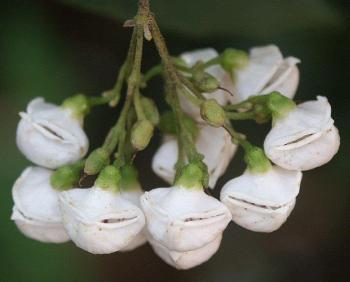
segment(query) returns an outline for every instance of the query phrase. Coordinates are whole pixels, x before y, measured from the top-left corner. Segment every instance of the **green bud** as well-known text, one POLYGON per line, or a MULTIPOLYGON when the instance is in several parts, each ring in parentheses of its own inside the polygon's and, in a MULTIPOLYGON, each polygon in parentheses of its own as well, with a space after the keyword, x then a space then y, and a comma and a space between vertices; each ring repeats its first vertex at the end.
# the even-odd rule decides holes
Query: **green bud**
POLYGON ((256 104, 253 109, 254 111, 255 117, 255 121, 260 124, 267 122, 270 120, 270 111, 265 106, 260 104, 256 104))
POLYGON ((146 117, 154 126, 158 125, 160 118, 158 110, 156 106, 156 105, 152 99, 146 97, 142 97, 141 100, 142 107, 144 111, 144 113, 146 117))
POLYGON ((138 120, 134 125, 131 132, 131 142, 133 146, 136 150, 140 151, 146 148, 150 141, 153 135, 154 126, 153 125, 149 120, 138 120))
POLYGON ((224 69, 228 72, 231 72, 236 69, 244 67, 248 62, 248 55, 246 52, 239 50, 231 48, 227 48, 220 56, 220 63, 223 69, 224 69))
POLYGON ((258 147, 252 146, 252 147, 246 150, 245 154, 244 159, 250 171, 256 173, 262 173, 267 171, 271 168, 271 164, 267 157, 266 157, 265 153, 262 149, 258 147))
POLYGON ((198 72, 194 74, 192 78, 193 80, 193 82, 196 88, 202 92, 210 93, 218 89, 220 85, 219 86, 219 81, 213 76, 208 73, 204 72, 198 72))
POLYGON ((119 186, 121 178, 121 174, 119 170, 119 169, 114 166, 110 165, 107 166, 103 168, 95 182, 94 186, 104 189, 114 191, 119 191, 119 186))
POLYGON ((138 172, 134 166, 130 165, 126 165, 121 168, 121 180, 120 185, 123 190, 131 189, 135 187, 139 186, 138 177, 138 172))
POLYGON ((80 175, 80 170, 81 170, 83 166, 83 162, 80 162, 76 164, 66 165, 61 167, 54 172, 53 173, 50 180, 53 188, 59 190, 66 190, 71 188, 79 181, 80 175))
POLYGON ((224 125, 226 118, 225 112, 223 108, 219 105, 215 99, 210 99, 205 101, 204 101, 201 106, 201 114, 202 118, 206 121, 212 126, 216 127, 220 127, 224 125))
POLYGON ((109 159, 109 154, 106 150, 102 148, 97 148, 99 149, 96 149, 92 152, 90 154, 86 160, 84 169, 84 173, 88 175, 94 175, 100 172, 103 168, 104 167, 109 164, 110 158, 109 159))
POLYGON ((280 93, 275 91, 267 95, 268 99, 267 102, 267 106, 271 113, 274 119, 282 118, 283 117, 292 110, 296 107, 296 106, 293 100, 285 96, 284 96, 280 93))
POLYGON ((81 119, 85 117, 90 111, 90 106, 88 98, 85 95, 81 94, 77 94, 64 100, 62 104, 62 107, 70 109, 75 117, 81 119))
POLYGON ((175 180, 175 185, 184 187, 190 189, 201 189, 203 188, 202 181, 203 183, 203 178, 204 176, 202 168, 196 163, 189 163, 182 168, 179 177, 175 180))
POLYGON ((178 57, 172 57, 171 59, 173 64, 176 66, 181 67, 188 67, 188 66, 184 60, 182 58, 178 57))

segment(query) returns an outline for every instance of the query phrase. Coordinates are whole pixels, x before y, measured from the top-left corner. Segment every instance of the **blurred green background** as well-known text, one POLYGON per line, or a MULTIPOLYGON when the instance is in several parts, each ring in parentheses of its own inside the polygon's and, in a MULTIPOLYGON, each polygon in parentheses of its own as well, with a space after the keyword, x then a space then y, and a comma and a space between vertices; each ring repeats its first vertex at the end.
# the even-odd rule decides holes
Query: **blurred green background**
MULTIPOLYGON (((260 234, 247 231, 233 224, 226 230, 220 250, 210 261, 192 270, 177 272, 154 255, 150 247, 146 245, 130 253, 119 253, 103 256, 95 256, 82 251, 70 243, 59 245, 42 244, 25 238, 10 220, 12 204, 11 189, 13 182, 28 163, 15 146, 15 129, 19 119, 18 114, 34 96, 44 96, 47 100, 58 103, 64 98, 77 92, 96 95, 111 87, 127 50, 131 30, 122 28, 123 21, 133 16, 136 10, 137 0, 108 0, 22 1, 1 1, 0 18, 0 146, 1 150, 0 175, 0 281, 349 281, 350 190, 349 171, 349 100, 350 64, 349 0, 300 0, 296 1, 280 0, 171 1, 150 0, 173 55, 191 49, 211 46, 221 51, 226 47, 247 49, 251 46, 273 43, 278 45, 285 55, 292 55, 301 59, 301 79, 296 101, 312 99, 317 95, 326 95, 332 104, 333 116, 342 136, 341 150, 329 164, 304 174, 302 186, 295 209, 286 224, 279 230, 271 234, 260 234)), ((97 109, 87 118, 86 126, 93 148, 102 142, 105 133, 117 117, 116 110, 97 109)), ((164 185, 150 170, 150 159, 161 138, 157 135, 150 148, 138 156, 137 164, 141 169, 141 180, 146 190, 164 185)), ((261 142, 268 128, 245 123, 239 127, 256 143, 261 142)), ((221 186, 228 180, 243 171, 242 156, 240 151, 217 187, 221 186)), ((158 62, 153 44, 146 43, 144 70, 158 62)), ((160 80, 154 80, 145 94, 154 97, 162 107, 160 80)))

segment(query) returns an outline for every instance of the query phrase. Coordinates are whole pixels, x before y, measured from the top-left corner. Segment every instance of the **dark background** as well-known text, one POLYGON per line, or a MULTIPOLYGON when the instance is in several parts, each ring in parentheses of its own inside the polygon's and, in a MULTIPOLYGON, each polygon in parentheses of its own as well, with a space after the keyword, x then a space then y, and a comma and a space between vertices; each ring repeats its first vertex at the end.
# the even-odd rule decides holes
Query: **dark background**
MULTIPOLYGON (((231 223, 226 231, 219 251, 210 261, 192 270, 177 271, 163 263, 147 245, 129 253, 95 256, 78 249, 71 243, 60 245, 49 245, 26 239, 9 219, 12 207, 11 188, 14 181, 29 163, 15 147, 15 133, 19 113, 34 96, 44 96, 47 100, 57 103, 78 91, 94 96, 112 87, 118 70, 126 54, 131 30, 121 27, 124 20, 133 16, 136 10, 137 0, 111 1, 66 0, 62 1, 2 1, 0 8, 0 149, 0 281, 349 281, 350 190, 349 175, 349 100, 350 66, 349 1, 300 0, 296 1, 280 0, 184 1, 150 0, 173 55, 186 50, 210 46, 220 51, 227 47, 247 49, 251 46, 273 43, 278 45, 284 54, 300 58, 301 79, 296 101, 312 99, 317 95, 326 95, 332 104, 333 116, 341 134, 341 148, 335 158, 325 166, 305 173, 295 209, 286 224, 279 230, 271 234, 260 234, 247 231, 231 223)), ((104 107, 95 110, 85 121, 92 149, 102 142, 104 135, 117 118, 118 112, 104 107)), ((136 162, 141 171, 141 181, 146 190, 164 185, 150 170, 151 157, 160 139, 158 134, 149 149, 138 156, 136 162)), ((247 123, 238 126, 258 145, 269 128, 247 123)), ((239 151, 224 177, 220 180, 217 191, 229 179, 240 174, 243 170, 242 155, 239 151)), ((159 62, 153 45, 146 42, 143 70, 159 62)), ((145 94, 154 97, 162 109, 160 80, 154 80, 145 94)))

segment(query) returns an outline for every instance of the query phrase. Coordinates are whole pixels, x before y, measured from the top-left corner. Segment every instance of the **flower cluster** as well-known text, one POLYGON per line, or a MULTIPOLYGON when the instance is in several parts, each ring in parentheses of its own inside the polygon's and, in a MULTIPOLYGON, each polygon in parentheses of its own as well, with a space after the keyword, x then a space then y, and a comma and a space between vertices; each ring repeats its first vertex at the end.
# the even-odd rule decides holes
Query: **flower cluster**
POLYGON ((331 115, 331 107, 326 97, 317 96, 317 100, 296 104, 293 100, 299 81, 298 59, 291 57, 284 58, 278 48, 273 45, 252 48, 249 53, 234 49, 226 49, 220 54, 211 48, 184 53, 177 58, 170 57, 159 29, 146 1, 140 1, 138 14, 131 24, 134 28, 128 56, 119 73, 116 86, 99 97, 89 97, 79 94, 66 99, 60 106, 47 103, 41 97, 30 102, 25 113, 21 113, 17 131, 17 145, 20 150, 35 166, 26 168, 15 183, 12 190, 14 203, 12 218, 22 233, 33 239, 50 243, 61 243, 72 240, 77 247, 94 254, 107 254, 119 251, 130 251, 148 242, 156 253, 167 263, 179 269, 187 269, 203 263, 212 257, 219 248, 223 234, 230 221, 254 232, 273 232, 282 226, 294 208, 300 189, 302 171, 312 169, 327 163, 338 152, 340 137, 331 115), (113 107, 119 104, 123 83, 127 84, 126 98, 119 118, 108 134, 103 144, 88 154, 88 139, 82 127, 84 118, 94 106, 108 104, 113 107), (152 170, 171 186, 143 192, 137 171, 133 163, 137 152, 146 148, 156 128, 163 132, 163 141, 153 157, 152 170), (246 168, 243 174, 227 182, 221 190, 219 200, 207 194, 206 187, 215 188, 217 181, 225 172, 239 145, 243 148, 246 168), (262 148, 251 144, 246 136, 236 131, 231 121, 250 119, 260 123, 273 122, 262 148), (153 100, 142 95, 141 91, 154 75, 162 75, 165 80, 164 94, 170 109, 160 114, 153 100), (155 42, 163 63, 141 75, 141 62, 144 37, 155 42), (83 184, 87 178, 92 184, 83 184))

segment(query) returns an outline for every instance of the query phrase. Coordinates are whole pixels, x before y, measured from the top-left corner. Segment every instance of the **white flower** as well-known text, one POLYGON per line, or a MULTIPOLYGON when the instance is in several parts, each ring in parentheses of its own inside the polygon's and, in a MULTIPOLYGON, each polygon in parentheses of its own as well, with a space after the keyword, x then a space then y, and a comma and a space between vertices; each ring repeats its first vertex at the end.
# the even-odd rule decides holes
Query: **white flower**
POLYGON ((194 250, 203 247, 217 238, 224 230, 231 219, 230 211, 224 205, 214 198, 206 194, 202 189, 194 188, 190 189, 179 186, 175 186, 171 188, 158 188, 145 193, 141 198, 141 205, 147 220, 147 229, 153 239, 168 249, 180 252, 184 252, 194 250))
MULTIPOLYGON (((209 183, 209 187, 214 188, 218 178, 224 174, 238 146, 232 143, 230 135, 222 128, 216 128, 209 126, 204 126, 200 126, 200 132, 196 142, 196 147, 199 152, 204 155, 204 161, 208 167, 208 171, 210 176, 209 183)), ((175 173, 174 167, 176 163, 178 155, 178 146, 176 138, 172 136, 167 136, 164 141, 155 154, 152 161, 152 169, 157 175, 170 184, 172 184, 174 179, 175 173)))
POLYGON ((27 167, 22 173, 15 183, 12 190, 14 205, 11 219, 14 220, 21 232, 30 238, 40 241, 50 243, 62 243, 70 240, 63 227, 57 192, 50 186, 50 177, 53 172, 45 168, 35 167, 27 167))
POLYGON ((158 256, 162 258, 165 262, 174 267, 178 269, 187 269, 192 268, 201 264, 207 261, 216 253, 219 248, 222 238, 222 234, 206 245, 197 249, 183 252, 181 252, 170 250, 158 242, 150 238, 149 241, 153 249, 158 256))
POLYGON ((337 152, 340 144, 340 139, 338 131, 334 125, 334 121, 331 117, 331 107, 326 98, 318 96, 316 101, 309 101, 298 105, 295 109, 290 111, 285 117, 275 120, 273 127, 267 136, 264 143, 264 149, 268 157, 276 164, 286 169, 295 170, 308 170, 322 165, 330 161, 337 152))
MULTIPOLYGON (((133 187, 132 189, 123 190, 122 188, 121 196, 126 200, 132 203, 141 209, 140 198, 143 194, 144 193, 140 186, 137 187, 133 187)), ((121 251, 130 251, 146 243, 147 239, 144 231, 140 231, 136 236, 127 246, 120 250, 121 251)))
POLYGON ((286 170, 280 167, 274 166, 264 173, 255 173, 251 172, 247 169, 243 175, 233 179, 225 184, 221 192, 220 199, 230 210, 232 214, 232 220, 239 225, 247 229, 258 232, 271 232, 276 230, 284 223, 294 207, 296 198, 299 192, 302 173, 298 171, 294 171, 286 170))
POLYGON ((256 47, 251 49, 249 55, 249 61, 246 67, 239 69, 235 72, 234 95, 230 97, 231 103, 237 103, 245 100, 253 95, 263 94, 267 94, 273 91, 277 91, 287 97, 292 98, 294 97, 299 81, 299 71, 296 65, 300 60, 293 57, 288 57, 284 59, 278 47, 274 45, 267 45, 269 46, 256 47))
MULTIPOLYGON (((217 50, 210 48, 205 48, 207 49, 202 49, 184 53, 180 55, 180 58, 183 59, 188 66, 191 67, 199 61, 206 62, 218 56, 217 50)), ((220 65, 214 65, 206 69, 206 73, 207 72, 216 78, 219 82, 221 87, 228 89, 232 89, 232 82, 228 74, 222 69, 220 65)), ((200 115, 200 111, 199 107, 192 104, 192 103, 182 96, 180 96, 180 103, 183 110, 190 116, 199 122, 204 122, 200 115)), ((227 104, 229 94, 224 91, 219 89, 211 93, 203 93, 204 97, 214 99, 221 105, 227 104)))
POLYGON ((60 192, 60 200, 64 226, 72 240, 77 246, 93 254, 106 254, 118 251, 126 247, 132 242, 142 229, 145 223, 145 219, 141 210, 135 205, 123 198, 120 193, 96 187, 85 189, 76 189, 60 192))
POLYGON ((43 98, 37 98, 29 102, 26 113, 20 112, 21 119, 17 128, 17 135, 16 139, 18 147, 21 151, 29 160, 38 165, 53 169, 66 164, 74 162, 83 157, 86 153, 88 149, 88 140, 81 126, 81 122, 73 116, 70 110, 45 102, 43 98))

